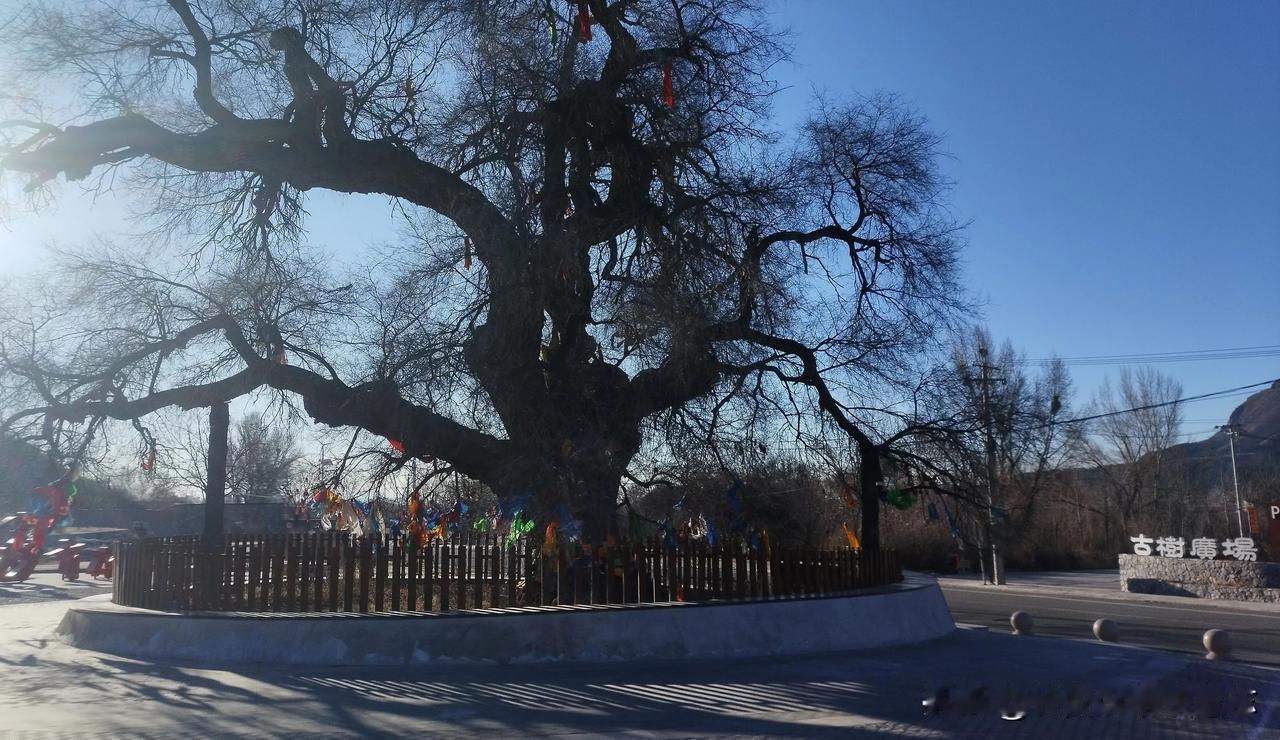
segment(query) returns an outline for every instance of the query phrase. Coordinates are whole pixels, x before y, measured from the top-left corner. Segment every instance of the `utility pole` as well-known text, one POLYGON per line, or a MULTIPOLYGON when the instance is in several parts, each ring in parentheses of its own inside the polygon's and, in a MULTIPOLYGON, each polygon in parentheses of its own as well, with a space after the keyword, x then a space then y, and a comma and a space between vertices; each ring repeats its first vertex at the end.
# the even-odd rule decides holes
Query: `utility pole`
POLYGON ((988 363, 988 349, 980 345, 978 349, 980 374, 976 380, 981 383, 981 407, 984 435, 987 477, 988 510, 984 530, 988 553, 983 554, 983 572, 984 582, 996 585, 1005 585, 1005 579, 1003 562, 996 543, 996 526, 995 516, 997 496, 996 489, 996 452, 991 412, 990 383, 1001 382, 1005 379, 992 376, 993 367, 988 363))
POLYGON ((210 425, 208 449, 207 478, 204 525, 204 542, 207 549, 220 547, 224 532, 224 509, 227 473, 229 418, 229 404, 225 402, 217 402, 210 407, 210 425))
POLYGON ((1241 502, 1239 490, 1234 445, 1234 439, 1239 436, 1240 432, 1238 426, 1229 423, 1220 427, 1229 439, 1231 464, 1233 477, 1233 484, 1236 502, 1238 528, 1240 537, 1246 537, 1243 525, 1243 518, 1241 502))
POLYGON ((209 436, 207 452, 207 481, 206 485, 201 559, 196 564, 197 573, 202 585, 200 597, 204 603, 211 604, 216 602, 219 576, 222 572, 222 555, 224 543, 224 516, 229 438, 229 403, 222 401, 213 403, 209 408, 209 436))

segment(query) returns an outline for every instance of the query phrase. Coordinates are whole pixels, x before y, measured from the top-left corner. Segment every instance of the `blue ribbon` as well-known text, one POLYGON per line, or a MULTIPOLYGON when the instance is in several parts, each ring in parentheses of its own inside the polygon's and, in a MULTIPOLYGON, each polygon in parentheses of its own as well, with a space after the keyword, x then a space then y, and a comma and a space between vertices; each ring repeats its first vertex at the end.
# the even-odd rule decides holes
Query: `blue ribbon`
POLYGON ((951 536, 955 541, 959 542, 959 532, 951 512, 943 501, 944 514, 945 513, 951 536))
POLYGON ((741 492, 744 485, 742 481, 735 477, 733 484, 729 487, 727 494, 728 504, 731 511, 736 514, 743 514, 743 506, 741 498, 741 492))

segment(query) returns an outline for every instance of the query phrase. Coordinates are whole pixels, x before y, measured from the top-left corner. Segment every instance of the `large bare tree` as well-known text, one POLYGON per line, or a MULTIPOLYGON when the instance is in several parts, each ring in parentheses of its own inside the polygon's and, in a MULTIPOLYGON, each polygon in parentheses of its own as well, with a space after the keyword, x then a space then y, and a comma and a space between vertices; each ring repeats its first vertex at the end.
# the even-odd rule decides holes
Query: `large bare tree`
POLYGON ((609 527, 621 480, 647 477, 637 462, 739 444, 750 436, 829 428, 852 439, 875 468, 895 422, 884 410, 914 356, 964 303, 956 281, 957 226, 939 202, 948 185, 935 170, 937 138, 893 96, 821 100, 796 131, 772 129, 770 69, 786 58, 785 41, 751 0, 528 0, 86 0, 30 3, 4 20, 2 42, 28 92, 9 98, 2 166, 40 188, 60 177, 118 189, 144 205, 151 248, 87 246, 63 268, 60 296, 79 295, 28 315, 4 337, 4 361, 36 400, 14 420, 137 420, 168 405, 194 409, 258 390, 295 397, 316 422, 398 440, 408 457, 432 457, 506 496, 525 490, 542 511, 566 502, 596 537, 609 527), (305 198, 315 190, 388 195, 409 223, 404 240, 361 276, 334 275, 305 244, 305 198))

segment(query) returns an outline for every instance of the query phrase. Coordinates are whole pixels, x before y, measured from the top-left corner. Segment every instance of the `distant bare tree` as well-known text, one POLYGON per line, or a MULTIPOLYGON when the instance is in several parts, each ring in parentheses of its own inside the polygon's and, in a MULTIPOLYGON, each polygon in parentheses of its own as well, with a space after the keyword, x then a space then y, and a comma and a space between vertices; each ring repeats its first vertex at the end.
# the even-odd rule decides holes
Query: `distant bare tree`
POLYGON ((950 367, 937 369, 920 395, 921 417, 933 420, 916 426, 904 457, 940 491, 959 503, 954 513, 967 548, 976 550, 984 536, 989 515, 998 518, 995 534, 1002 551, 1023 545, 1046 500, 1053 473, 1067 460, 1078 443, 1078 428, 1061 422, 1070 416, 1073 396, 1069 374, 1061 360, 1051 360, 1034 370, 1008 339, 997 349, 987 328, 974 327, 954 338, 950 367), (988 480, 992 480, 997 512, 988 513, 988 480), (991 446, 992 469, 988 465, 988 441, 991 446))
MULTIPOLYGON (((296 482, 301 455, 286 423, 271 423, 261 412, 253 411, 233 422, 228 447, 226 498, 241 503, 256 503, 286 500, 286 491, 296 482)), ((166 480, 195 494, 204 490, 207 484, 208 452, 208 428, 203 417, 189 414, 182 420, 189 423, 168 424, 163 429, 164 441, 155 477, 166 480)))
POLYGON ((1032 374, 1022 356, 1007 339, 997 351, 987 329, 979 328, 957 345, 954 355, 957 378, 963 388, 962 401, 967 417, 979 431, 964 436, 966 457, 971 470, 971 478, 984 493, 987 476, 985 446, 985 424, 989 424, 994 448, 996 486, 1007 522, 1003 530, 1012 538, 1036 516, 1038 506, 1043 503, 1041 494, 1050 474, 1073 450, 1079 439, 1078 429, 1057 423, 1069 417, 1072 411, 1072 388, 1068 372, 1062 360, 1052 359, 1032 374), (985 413, 979 365, 986 362, 990 369, 985 413))
POLYGON ((294 469, 300 457, 289 430, 269 423, 261 413, 253 412, 235 422, 229 447, 227 480, 229 494, 238 502, 260 503, 285 500, 285 493, 294 481, 294 469))
POLYGON ((1105 536, 1108 543, 1118 547, 1127 544, 1122 538, 1139 524, 1153 525, 1152 520, 1142 521, 1143 516, 1151 517, 1170 494, 1170 470, 1166 463, 1165 451, 1176 443, 1182 418, 1180 405, 1173 403, 1182 396, 1181 382, 1147 366, 1134 370, 1126 367, 1121 370, 1118 383, 1114 385, 1108 376, 1095 396, 1093 413, 1110 415, 1095 421, 1089 430, 1090 442, 1086 449, 1087 459, 1093 464, 1102 496, 1105 536))

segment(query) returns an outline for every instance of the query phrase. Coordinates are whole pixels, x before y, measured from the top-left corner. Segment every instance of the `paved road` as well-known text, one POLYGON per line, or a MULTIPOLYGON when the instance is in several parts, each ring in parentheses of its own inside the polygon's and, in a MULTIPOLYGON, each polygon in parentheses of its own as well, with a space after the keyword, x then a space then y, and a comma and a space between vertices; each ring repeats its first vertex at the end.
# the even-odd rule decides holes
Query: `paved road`
POLYGON ((1280 671, 1134 647, 1041 636, 1027 637, 964 629, 938 641, 896 648, 779 658, 611 663, 481 665, 455 662, 367 667, 220 666, 134 659, 74 649, 57 639, 53 631, 70 601, 0 605, 0 665, 10 680, 0 682, 0 740, 211 738, 556 737, 664 737, 1171 738, 1280 738, 1280 671), (1220 718, 1199 717, 1167 708, 1144 718, 1130 701, 1125 709, 1099 700, 1072 713, 1065 692, 1073 687, 1115 698, 1127 691, 1149 691, 1164 702, 1196 693, 1241 701, 1257 690, 1256 712, 1220 718), (923 717, 920 702, 938 686, 950 686, 958 702, 939 716, 923 717), (1017 722, 1000 719, 1001 697, 1013 691, 1031 695, 1028 715, 1017 722), (962 706, 982 688, 990 703, 962 706))
POLYGON ((25 582, 0 583, 0 605, 8 605, 80 598, 108 592, 111 587, 111 581, 97 581, 87 575, 82 575, 79 581, 63 581, 61 576, 55 572, 42 572, 38 570, 25 582))
POLYGON ((1243 605, 1179 597, 1159 597, 1121 593, 1115 571, 1095 571, 1077 573, 1011 574, 1008 587, 983 586, 975 579, 957 578, 939 579, 956 621, 988 626, 997 631, 1010 632, 1009 617, 1014 610, 1026 610, 1034 616, 1037 634, 1085 639, 1092 639, 1092 622, 1103 616, 1118 622, 1123 643, 1192 654, 1203 654, 1202 635, 1210 627, 1231 631, 1236 659, 1270 667, 1280 667, 1280 605, 1247 604, 1243 605))

